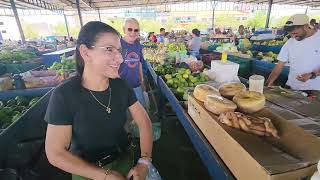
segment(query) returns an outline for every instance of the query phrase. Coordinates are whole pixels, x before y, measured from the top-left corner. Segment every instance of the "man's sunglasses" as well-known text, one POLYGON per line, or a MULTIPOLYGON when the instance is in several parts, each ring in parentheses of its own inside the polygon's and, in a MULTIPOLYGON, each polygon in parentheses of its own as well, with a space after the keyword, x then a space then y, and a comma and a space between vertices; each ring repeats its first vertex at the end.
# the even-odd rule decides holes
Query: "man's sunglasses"
POLYGON ((129 33, 130 32, 134 31, 135 33, 139 32, 139 29, 128 28, 129 33))

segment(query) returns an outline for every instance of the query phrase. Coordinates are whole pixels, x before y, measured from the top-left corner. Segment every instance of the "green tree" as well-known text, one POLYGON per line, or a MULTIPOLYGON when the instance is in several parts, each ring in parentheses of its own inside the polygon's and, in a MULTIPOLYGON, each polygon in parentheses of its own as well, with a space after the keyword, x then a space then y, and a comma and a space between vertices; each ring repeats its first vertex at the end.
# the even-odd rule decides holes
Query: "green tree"
POLYGON ((277 28, 282 27, 283 27, 289 18, 289 16, 284 16, 282 17, 281 17, 277 19, 274 20, 273 22, 274 22, 272 27, 279 27, 277 28))
POLYGON ((193 29, 198 28, 196 29, 203 30, 201 29, 206 29, 208 28, 208 24, 203 22, 192 22, 194 23, 190 23, 183 27, 188 31, 191 32, 192 30, 193 29))
MULTIPOLYGON (((237 21, 235 17, 231 15, 217 15, 215 19, 215 27, 233 27, 231 28, 236 29, 238 28, 240 24, 244 23, 246 22, 237 21)), ((210 25, 211 27, 211 24, 210 25)))
POLYGON ((168 18, 166 23, 164 27, 166 30, 166 31, 170 31, 172 28, 176 27, 176 23, 174 22, 173 18, 168 18))
POLYGON ((159 33, 159 29, 161 28, 160 25, 161 24, 156 21, 152 19, 142 19, 140 22, 141 30, 145 32, 155 32, 156 34, 159 33))
POLYGON ((31 25, 33 24, 24 23, 22 24, 24 33, 26 39, 35 39, 39 37, 39 35, 38 31, 34 30, 33 26, 31 25))
POLYGON ((67 35, 67 32, 66 27, 64 23, 60 23, 58 24, 57 24, 52 27, 53 31, 53 35, 63 35, 63 36, 67 35))
POLYGON ((246 25, 252 27, 260 28, 264 28, 265 27, 266 17, 267 17, 266 15, 266 11, 262 11, 262 10, 260 11, 256 11, 253 16, 248 19, 246 25))
POLYGON ((73 38, 77 38, 80 31, 80 27, 71 26, 73 27, 69 27, 70 36, 75 37, 73 38))
POLYGON ((109 19, 105 22, 114 28, 121 34, 123 35, 123 31, 124 19, 122 18, 111 18, 113 19, 109 19))

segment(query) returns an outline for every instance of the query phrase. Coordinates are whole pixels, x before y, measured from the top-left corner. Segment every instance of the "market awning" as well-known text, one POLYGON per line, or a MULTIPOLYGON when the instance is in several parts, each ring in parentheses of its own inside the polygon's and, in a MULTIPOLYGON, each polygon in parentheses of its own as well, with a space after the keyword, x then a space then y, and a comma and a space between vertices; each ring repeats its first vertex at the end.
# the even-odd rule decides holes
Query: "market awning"
MULTIPOLYGON (((150 6, 155 5, 174 4, 181 3, 200 2, 204 2, 200 0, 80 0, 80 8, 84 10, 103 9, 110 9, 128 7, 150 6)), ((316 7, 320 6, 320 0, 273 0, 273 4, 294 5, 305 6, 316 7)), ((65 8, 65 10, 75 10, 76 8, 76 0, 44 0, 49 3, 49 2, 57 6, 61 6, 65 8)), ((223 2, 230 2, 245 3, 264 4, 268 4, 270 0, 218 0, 216 1, 223 2)))
MULTIPOLYGON (((101 9, 110 9, 130 7, 137 7, 150 6, 170 4, 184 3, 197 2, 204 2, 201 0, 79 0, 80 7, 81 11, 89 11, 101 9)), ((68 11, 69 10, 77 10, 77 5, 76 0, 15 0, 16 7, 20 9, 45 9, 55 11, 64 10, 68 11)), ((294 5, 306 6, 315 7, 320 7, 320 0, 273 0, 273 4, 294 5)), ((264 4, 268 4, 270 0, 216 0, 219 2, 228 2, 243 3, 264 4)), ((10 0, 0 0, 0 8, 10 8, 10 0)))

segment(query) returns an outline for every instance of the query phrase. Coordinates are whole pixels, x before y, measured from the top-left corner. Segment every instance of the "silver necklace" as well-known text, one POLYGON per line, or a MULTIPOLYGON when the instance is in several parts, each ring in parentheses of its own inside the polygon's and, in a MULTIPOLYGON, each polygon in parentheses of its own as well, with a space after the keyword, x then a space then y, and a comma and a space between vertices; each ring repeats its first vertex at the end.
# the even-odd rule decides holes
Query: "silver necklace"
POLYGON ((111 96, 112 95, 111 92, 111 86, 110 88, 110 92, 109 101, 107 106, 100 102, 94 95, 90 89, 89 91, 90 93, 97 103, 101 105, 101 106, 105 108, 105 111, 109 114, 110 114, 112 109, 110 108, 111 96))

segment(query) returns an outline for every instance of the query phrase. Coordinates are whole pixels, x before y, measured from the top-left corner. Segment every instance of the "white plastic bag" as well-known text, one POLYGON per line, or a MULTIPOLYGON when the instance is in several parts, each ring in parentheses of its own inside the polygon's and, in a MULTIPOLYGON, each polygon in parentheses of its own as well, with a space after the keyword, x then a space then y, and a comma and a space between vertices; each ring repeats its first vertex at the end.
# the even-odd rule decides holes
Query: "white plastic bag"
POLYGON ((149 110, 150 108, 150 102, 148 94, 145 90, 143 93, 143 94, 145 102, 145 106, 146 110, 149 110))
POLYGON ((162 180, 162 179, 157 169, 150 163, 149 168, 149 172, 146 178, 146 180, 162 180))

